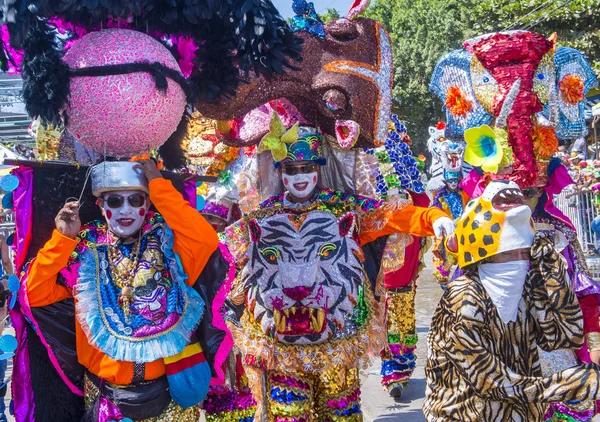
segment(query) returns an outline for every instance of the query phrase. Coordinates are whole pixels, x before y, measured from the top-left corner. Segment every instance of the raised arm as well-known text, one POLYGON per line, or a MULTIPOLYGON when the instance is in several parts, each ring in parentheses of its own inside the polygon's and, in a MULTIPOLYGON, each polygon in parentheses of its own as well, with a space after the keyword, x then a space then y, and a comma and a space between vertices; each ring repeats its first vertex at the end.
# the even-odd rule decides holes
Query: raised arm
POLYGON ((58 274, 67 264, 70 256, 78 242, 76 237, 81 227, 78 212, 79 202, 69 202, 59 212, 55 220, 56 228, 53 232, 51 238, 38 253, 30 265, 26 275, 25 285, 30 307, 42 307, 72 297, 70 289, 56 283, 58 274))
POLYGON ((152 160, 143 160, 139 162, 149 181, 150 198, 155 207, 164 218, 168 226, 174 233, 174 250, 179 256, 185 271, 189 277, 187 283, 193 286, 212 253, 218 248, 218 237, 216 232, 198 211, 191 206, 173 186, 171 182, 163 178, 152 160))

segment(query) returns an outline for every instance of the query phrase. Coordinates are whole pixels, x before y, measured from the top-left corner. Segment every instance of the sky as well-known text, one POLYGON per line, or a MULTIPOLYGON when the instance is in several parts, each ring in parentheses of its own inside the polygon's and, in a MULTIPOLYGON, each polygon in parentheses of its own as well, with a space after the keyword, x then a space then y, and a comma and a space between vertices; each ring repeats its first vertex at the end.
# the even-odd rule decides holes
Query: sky
MULTIPOLYGON (((315 6, 315 10, 319 13, 324 13, 329 8, 334 8, 339 11, 341 16, 344 16, 352 3, 352 0, 312 0, 315 6)), ((294 14, 292 10, 292 0, 272 0, 274 5, 279 11, 284 18, 292 17, 294 14)))

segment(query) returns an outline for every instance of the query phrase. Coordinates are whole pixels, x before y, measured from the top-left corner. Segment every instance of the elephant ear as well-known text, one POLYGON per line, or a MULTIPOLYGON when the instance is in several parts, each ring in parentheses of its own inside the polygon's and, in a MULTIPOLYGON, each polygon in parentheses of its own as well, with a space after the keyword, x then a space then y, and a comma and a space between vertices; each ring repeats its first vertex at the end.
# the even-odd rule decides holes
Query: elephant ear
MULTIPOLYGON (((554 57, 554 64, 556 72, 556 81, 558 109, 558 122, 556 132, 558 139, 574 139, 585 136, 588 132, 584 112, 586 95, 596 82, 596 78, 590 65, 581 52, 570 47, 561 47, 556 50, 554 57)), ((544 115, 550 116, 551 105, 547 104, 544 109, 544 115)))
POLYGON ((476 127, 492 122, 492 117, 478 101, 472 86, 471 73, 471 62, 472 54, 464 50, 455 50, 442 57, 434 69, 429 89, 443 101, 447 119, 446 136, 450 138, 462 138, 465 130, 472 127, 476 127))

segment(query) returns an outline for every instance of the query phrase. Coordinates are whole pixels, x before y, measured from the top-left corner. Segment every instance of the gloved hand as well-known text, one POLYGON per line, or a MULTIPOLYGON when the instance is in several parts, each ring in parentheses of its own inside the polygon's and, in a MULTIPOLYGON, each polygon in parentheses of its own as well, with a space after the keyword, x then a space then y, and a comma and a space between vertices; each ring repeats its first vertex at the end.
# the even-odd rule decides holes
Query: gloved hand
POLYGON ((441 217, 434 221, 432 226, 434 231, 435 237, 439 238, 443 236, 448 237, 454 233, 455 229, 455 225, 453 220, 448 217, 441 217))

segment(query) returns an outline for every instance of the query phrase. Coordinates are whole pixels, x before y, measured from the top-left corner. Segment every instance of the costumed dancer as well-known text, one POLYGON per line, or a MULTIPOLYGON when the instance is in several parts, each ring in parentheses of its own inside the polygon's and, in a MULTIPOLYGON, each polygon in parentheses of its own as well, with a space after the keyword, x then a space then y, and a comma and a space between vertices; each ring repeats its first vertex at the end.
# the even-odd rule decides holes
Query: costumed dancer
MULTIPOLYGON (((555 47, 555 37, 547 39, 541 35, 525 31, 488 34, 465 42, 466 50, 451 52, 442 58, 434 71, 430 89, 445 102, 450 131, 458 136, 463 134, 466 141, 465 161, 479 168, 470 172, 461 185, 471 197, 478 197, 490 179, 504 177, 515 181, 523 189, 536 212, 536 228, 559 239, 558 245, 570 263, 568 271, 574 289, 580 298, 585 321, 584 329, 591 339, 598 329, 597 287, 586 274, 582 256, 577 257, 577 242, 567 247, 565 239, 573 238, 568 220, 552 206, 552 195, 561 191, 571 181, 561 167, 550 159, 558 152, 558 140, 579 136, 586 131, 583 102, 587 91, 596 82, 591 68, 581 53, 571 48, 555 47), (536 197, 543 198, 538 204, 536 197), (486 125, 493 122, 493 127, 486 125)), ((590 420, 593 412, 591 400, 595 397, 589 397, 587 402, 572 402, 553 405, 546 416, 549 420, 561 420, 565 419, 590 420)), ((576 365, 577 361, 570 352, 554 352, 550 355, 542 354, 542 365, 545 375, 576 365)), ((591 351, 595 347, 592 340, 591 351)))
POLYGON ((199 404, 206 394, 211 375, 201 347, 193 334, 204 312, 205 302, 192 287, 217 245, 218 239, 214 230, 198 212, 190 206, 157 169, 153 160, 141 160, 139 164, 127 162, 104 162, 91 168, 92 190, 105 218, 82 226, 79 217, 79 202, 68 202, 56 217, 56 231, 25 270, 24 282, 28 304, 33 308, 43 307, 73 297, 75 301, 77 359, 85 368, 84 393, 86 409, 85 420, 105 422, 110 420, 195 421, 199 418, 199 404), (150 212, 151 204, 161 213, 150 212))
MULTIPOLYGON (((433 198, 432 205, 445 211, 455 220, 461 216, 465 206, 470 198, 459 186, 464 174, 473 168, 464 162, 465 141, 447 139, 445 135, 446 123, 438 122, 437 126, 429 128, 428 148, 433 158, 430 170, 432 177, 427 186, 427 190, 433 198)), ((442 242, 439 238, 434 244, 433 261, 435 269, 432 273, 443 289, 450 279, 452 267, 456 264, 451 255, 447 254, 442 242)))
MULTIPOLYGON (((468 195, 459 185, 462 179, 462 174, 459 172, 444 171, 444 182, 445 186, 436 193, 431 206, 439 208, 445 211, 456 221, 461 216, 467 203, 470 199, 468 195)), ((435 268, 433 275, 436 279, 443 289, 451 278, 451 269, 457 263, 452 255, 447 253, 442 241, 438 239, 434 244, 433 261, 435 268)), ((461 274, 458 268, 452 277, 452 279, 461 274)))
POLYGON ((426 368, 427 387, 423 411, 428 421, 450 421, 515 420, 542 421, 550 402, 581 402, 599 397, 600 372, 596 365, 582 365, 546 376, 542 374, 537 347, 547 350, 581 347, 584 342, 581 313, 577 299, 569 284, 564 263, 554 246, 553 238, 539 235, 534 241, 535 232, 530 209, 524 203, 523 196, 517 184, 503 180, 491 181, 480 197, 468 205, 463 216, 458 221, 455 235, 448 242, 465 274, 449 284, 434 314, 428 340, 429 353, 426 368))
MULTIPOLYGON (((203 403, 203 407, 206 412, 206 418, 207 422, 216 421, 253 422, 256 409, 256 403, 253 398, 242 364, 242 356, 238 349, 233 346, 226 359, 217 373, 223 375, 217 382, 213 379, 206 398, 203 403)), ((236 188, 228 189, 222 186, 218 186, 210 189, 201 212, 204 217, 213 227, 218 234, 220 239, 219 247, 222 254, 230 256, 225 246, 224 230, 230 224, 238 220, 241 216, 237 202, 236 188)), ((216 299, 211 306, 215 313, 223 313, 224 300, 229 287, 225 285, 221 287, 216 299)), ((225 335, 230 339, 225 341, 232 341, 230 332, 225 335)), ((234 304, 227 307, 237 308, 234 304)), ((234 313, 238 310, 234 309, 234 313)))
POLYGON ((246 371, 258 406, 256 420, 276 421, 361 420, 359 366, 365 355, 379 353, 383 345, 383 318, 373 296, 373 288, 366 276, 362 245, 394 232, 406 232, 421 236, 449 234, 453 229, 453 222, 440 210, 419 208, 404 202, 388 208, 383 202, 317 187, 320 169, 325 163, 321 149, 322 135, 317 127, 295 125, 285 132, 277 115, 273 113, 272 130, 261 142, 258 151, 270 150, 286 191, 266 200, 260 207, 226 230, 229 245, 240 270, 240 275, 230 294, 231 301, 243 301, 246 307, 238 326, 230 324, 236 344, 242 352, 246 371))
MULTIPOLYGON (((386 347, 381 351, 382 366, 380 371, 382 385, 395 399, 399 399, 411 376, 416 364, 415 348, 418 340, 416 329, 415 306, 416 281, 421 270, 424 266, 422 260, 423 256, 430 245, 427 238, 421 238, 407 234, 390 234, 386 242, 381 262, 386 298, 385 314, 387 337, 386 347)), ((374 156, 377 162, 375 174, 358 175, 362 179, 374 179, 374 193, 379 199, 392 203, 402 198, 419 207, 429 207, 429 199, 421 181, 421 174, 418 169, 420 164, 412 154, 409 147, 412 143, 405 126, 396 115, 392 115, 387 138, 383 147, 366 150, 367 154, 374 156)), ((368 188, 361 188, 368 194, 368 188)))

